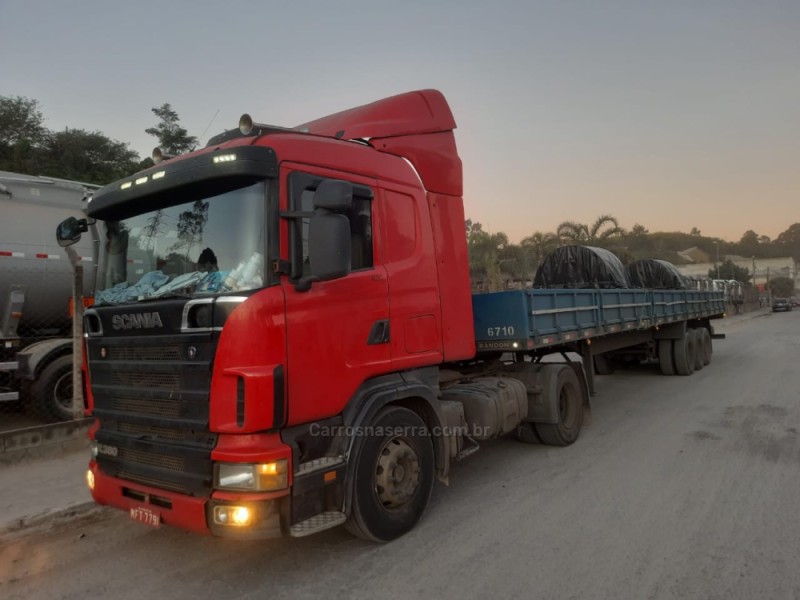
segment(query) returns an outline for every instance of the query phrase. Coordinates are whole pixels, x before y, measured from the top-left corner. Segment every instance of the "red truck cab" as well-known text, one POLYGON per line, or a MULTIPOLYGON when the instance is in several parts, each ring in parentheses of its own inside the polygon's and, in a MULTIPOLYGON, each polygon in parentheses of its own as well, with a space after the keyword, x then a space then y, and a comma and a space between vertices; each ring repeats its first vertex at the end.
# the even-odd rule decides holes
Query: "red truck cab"
MULTIPOLYGON (((85 317, 94 456, 88 477, 95 501, 127 509, 135 520, 239 537, 266 537, 281 532, 299 536, 343 522, 360 503, 350 527, 368 538, 386 540, 408 531, 425 508, 436 473, 446 477, 450 457, 447 438, 412 431, 414 427, 441 428, 447 422, 437 398, 439 364, 473 358, 475 351, 462 193, 461 164, 454 141, 455 121, 442 94, 426 90, 399 95, 286 130, 255 124, 245 116, 241 128, 218 135, 204 149, 163 162, 96 192, 87 213, 105 223, 109 249, 106 285, 85 317), (207 244, 228 250, 214 253, 218 278, 212 283, 190 256, 207 244), (412 427, 392 440, 353 428, 377 425, 412 427), (362 493, 352 483, 365 468, 376 483, 362 493), (376 445, 367 466, 360 460, 365 446, 376 445)), ((63 243, 69 243, 69 228, 61 232, 63 243)))

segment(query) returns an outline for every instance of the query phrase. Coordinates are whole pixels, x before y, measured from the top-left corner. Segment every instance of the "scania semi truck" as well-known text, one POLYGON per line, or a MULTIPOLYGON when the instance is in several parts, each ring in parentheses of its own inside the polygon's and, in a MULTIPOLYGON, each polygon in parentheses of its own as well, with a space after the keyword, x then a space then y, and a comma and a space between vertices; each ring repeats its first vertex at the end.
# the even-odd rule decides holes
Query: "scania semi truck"
POLYGON ((398 95, 290 128, 263 125, 244 114, 238 126, 211 139, 206 147, 165 161, 95 192, 87 210, 89 219, 68 219, 57 228, 61 245, 73 244, 97 218, 110 248, 102 285, 85 317, 86 384, 92 455, 86 480, 96 502, 126 510, 131 518, 152 526, 169 525, 200 533, 251 539, 282 535, 303 536, 342 524, 358 536, 383 543, 409 532, 424 513, 436 480, 447 481, 451 465, 498 436, 515 435, 523 442, 567 445, 575 442, 587 417, 594 384, 594 355, 657 360, 665 374, 687 375, 711 361, 711 321, 724 313, 722 293, 679 290, 607 289, 530 289, 473 295, 471 291, 462 192, 462 165, 455 145, 455 120, 443 95, 432 89, 398 95))

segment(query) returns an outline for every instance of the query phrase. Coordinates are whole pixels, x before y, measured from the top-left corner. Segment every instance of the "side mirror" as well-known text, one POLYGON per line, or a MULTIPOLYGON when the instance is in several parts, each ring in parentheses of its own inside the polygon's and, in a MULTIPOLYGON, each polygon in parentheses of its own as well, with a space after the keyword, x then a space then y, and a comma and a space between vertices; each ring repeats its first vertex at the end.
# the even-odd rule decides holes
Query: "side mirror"
POLYGON ((78 219, 74 217, 69 217, 63 221, 57 226, 56 237, 58 242, 61 247, 67 247, 79 241, 82 233, 88 231, 88 223, 86 219, 78 219))
POLYGON ((326 179, 320 183, 315 192, 313 199, 313 204, 315 209, 324 209, 336 213, 341 213, 350 210, 352 205, 353 191, 353 187, 352 183, 346 181, 331 179, 326 179))
POLYGON ((312 275, 300 279, 296 284, 297 291, 308 291, 313 281, 327 281, 343 277, 349 274, 351 269, 350 221, 345 215, 337 214, 323 210, 317 210, 310 219, 308 234, 308 252, 312 275))

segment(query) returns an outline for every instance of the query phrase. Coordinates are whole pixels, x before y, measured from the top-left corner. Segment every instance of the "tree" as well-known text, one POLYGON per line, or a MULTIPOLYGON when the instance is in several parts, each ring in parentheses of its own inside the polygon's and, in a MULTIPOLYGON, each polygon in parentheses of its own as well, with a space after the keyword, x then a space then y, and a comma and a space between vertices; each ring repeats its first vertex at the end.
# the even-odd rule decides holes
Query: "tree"
POLYGON ((630 234, 635 237, 640 237, 645 236, 649 234, 649 230, 644 226, 640 224, 636 223, 631 230, 630 234))
POLYGON ((154 107, 150 110, 161 120, 155 127, 147 128, 145 132, 156 137, 159 142, 159 146, 164 153, 171 156, 178 155, 191 150, 197 145, 197 138, 193 136, 189 136, 187 130, 180 126, 178 113, 173 109, 169 103, 165 103, 159 107, 154 107))
POLYGON ((558 245, 558 237, 552 233, 546 232, 536 232, 531 235, 523 238, 520 245, 523 253, 524 259, 531 271, 529 276, 532 276, 545 256, 551 253, 558 245))
POLYGON ((98 184, 106 184, 117 179, 133 174, 138 170, 138 154, 128 148, 128 144, 111 139, 99 132, 89 132, 79 129, 67 129, 63 131, 50 134, 44 143, 39 162, 41 172, 50 176, 98 184))
POLYGON ((718 271, 719 277, 717 277, 717 269, 713 268, 709 269, 708 274, 709 278, 715 278, 731 280, 735 280, 744 283, 748 283, 752 276, 751 272, 746 268, 738 266, 730 260, 726 260, 718 265, 718 271))
POLYGON ((776 238, 775 243, 778 246, 785 252, 791 256, 796 260, 800 260, 800 223, 793 223, 787 230, 783 232, 776 238))
POLYGON ((620 227, 616 218, 610 215, 600 215, 591 226, 573 221, 566 221, 561 223, 558 227, 556 233, 557 237, 563 241, 569 243, 587 245, 601 245, 607 240, 614 237, 619 237, 624 234, 624 230, 620 227))
POLYGON ((502 232, 494 234, 484 231, 481 224, 468 219, 465 223, 466 227, 470 268, 471 275, 476 279, 481 279, 486 281, 490 290, 496 291, 503 289, 500 261, 501 255, 508 245, 508 237, 502 232))
POLYGON ((48 131, 43 125, 43 116, 40 110, 38 101, 17 96, 0 96, 0 169, 24 173, 37 174, 41 171, 39 164, 41 146, 47 137, 48 131))
POLYGON ((769 280, 768 285, 771 293, 773 297, 787 298, 793 295, 794 291, 794 281, 788 277, 774 277, 769 280))
POLYGON ((690 235, 693 236, 701 236, 701 231, 697 227, 693 227, 690 232, 690 235))
POLYGON ((47 131, 43 124, 43 116, 40 110, 38 101, 18 96, 0 96, 0 145, 7 146, 13 146, 21 142, 25 142, 35 145, 42 142, 46 136, 47 131))

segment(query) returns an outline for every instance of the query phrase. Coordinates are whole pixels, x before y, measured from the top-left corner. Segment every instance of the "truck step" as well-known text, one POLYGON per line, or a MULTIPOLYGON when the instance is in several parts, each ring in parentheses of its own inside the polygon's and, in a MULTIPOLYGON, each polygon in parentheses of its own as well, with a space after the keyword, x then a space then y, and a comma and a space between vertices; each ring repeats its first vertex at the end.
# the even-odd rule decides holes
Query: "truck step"
POLYGON ((19 392, 0 392, 0 402, 9 401, 15 401, 19 399, 19 392))
POLYGON ((343 456, 334 456, 332 457, 325 457, 305 462, 300 464, 295 475, 305 475, 314 472, 334 468, 345 463, 343 456))
POLYGON ((303 537, 309 535, 340 525, 346 521, 346 514, 339 512, 329 511, 314 516, 301 522, 292 525, 290 529, 290 535, 293 537, 303 537))
POLYGON ((14 361, 15 362, 0 362, 0 371, 13 371, 17 370, 18 366, 18 362, 14 361))

